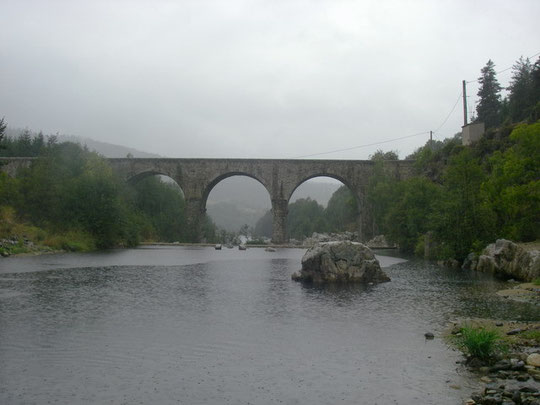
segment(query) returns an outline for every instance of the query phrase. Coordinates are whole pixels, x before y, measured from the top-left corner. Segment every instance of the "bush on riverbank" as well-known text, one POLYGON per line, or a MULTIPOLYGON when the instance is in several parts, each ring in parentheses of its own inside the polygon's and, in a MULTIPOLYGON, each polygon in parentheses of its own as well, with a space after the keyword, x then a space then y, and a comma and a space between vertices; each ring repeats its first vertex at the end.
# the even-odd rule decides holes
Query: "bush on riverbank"
POLYGON ((500 335, 496 330, 492 330, 469 326, 463 326, 460 331, 461 335, 460 343, 470 356, 483 360, 488 360, 491 358, 503 347, 500 335))

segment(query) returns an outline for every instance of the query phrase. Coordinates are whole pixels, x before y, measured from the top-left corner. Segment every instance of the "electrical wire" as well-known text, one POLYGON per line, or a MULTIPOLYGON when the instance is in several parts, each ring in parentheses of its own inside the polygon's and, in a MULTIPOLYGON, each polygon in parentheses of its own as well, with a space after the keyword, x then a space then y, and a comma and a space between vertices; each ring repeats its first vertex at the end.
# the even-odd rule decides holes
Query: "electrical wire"
POLYGON ((444 120, 435 131, 432 132, 437 133, 446 123, 454 111, 461 98, 462 98, 463 92, 460 92, 460 93, 450 112, 448 114, 444 120))
POLYGON ((341 152, 353 150, 371 146, 375 146, 381 144, 383 144, 396 141, 421 135, 429 134, 429 131, 425 131, 423 132, 417 133, 405 136, 387 140, 373 143, 369 144, 365 144, 352 147, 323 152, 319 153, 312 154, 292 157, 291 159, 297 159, 318 156, 341 152))
MULTIPOLYGON (((306 155, 291 157, 291 159, 298 159, 319 156, 348 151, 387 143, 422 135, 429 134, 431 131, 425 131, 405 136, 378 142, 339 149, 323 152, 306 155)), ((446 117, 433 133, 433 134, 437 134, 440 129, 444 126, 451 116, 463 95, 461 91, 452 108, 446 117)), ((504 72, 513 68, 513 66, 509 67, 495 73, 498 74, 504 72)), ((538 52, 533 55, 528 57, 527 59, 531 59, 540 54, 540 52, 538 52)), ((470 81, 466 81, 467 84, 470 83, 478 82, 479 79, 470 81)), ((471 108, 469 104, 469 114, 472 114, 470 108, 471 108)))

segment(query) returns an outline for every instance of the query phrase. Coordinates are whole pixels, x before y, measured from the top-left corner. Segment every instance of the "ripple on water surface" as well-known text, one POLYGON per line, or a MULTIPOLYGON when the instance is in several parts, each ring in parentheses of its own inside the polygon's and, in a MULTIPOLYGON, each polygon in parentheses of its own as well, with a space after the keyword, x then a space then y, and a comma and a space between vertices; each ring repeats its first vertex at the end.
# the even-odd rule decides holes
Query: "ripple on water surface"
POLYGON ((485 276, 436 268, 423 263, 381 258, 383 264, 396 264, 386 269, 393 281, 375 286, 318 287, 292 282, 289 275, 299 267, 302 250, 283 250, 272 254, 256 248, 241 252, 175 248, 119 251, 102 255, 71 255, 44 259, 41 268, 36 258, 28 264, 32 270, 0 266, 0 403, 12 404, 43 403, 127 403, 242 404, 254 403, 323 404, 394 403, 457 404, 468 390, 467 382, 454 366, 460 355, 446 348, 440 340, 424 341, 423 332, 441 330, 447 320, 459 316, 480 316, 533 318, 538 315, 527 304, 509 303, 492 294, 501 284, 485 276), (462 390, 451 389, 450 384, 462 385, 462 390))

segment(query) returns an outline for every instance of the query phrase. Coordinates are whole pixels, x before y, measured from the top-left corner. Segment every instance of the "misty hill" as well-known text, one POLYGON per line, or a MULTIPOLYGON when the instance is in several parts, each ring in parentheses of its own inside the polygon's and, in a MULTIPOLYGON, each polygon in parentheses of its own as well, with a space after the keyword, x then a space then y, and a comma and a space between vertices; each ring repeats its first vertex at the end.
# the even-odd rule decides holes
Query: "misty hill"
MULTIPOLYGON (((108 158, 120 158, 125 157, 130 153, 133 157, 144 158, 157 158, 162 156, 145 152, 133 148, 94 140, 90 138, 85 138, 72 135, 61 135, 57 134, 56 136, 58 142, 71 142, 76 143, 82 146, 86 146, 90 151, 94 151, 108 158)), ((28 131, 33 136, 37 135, 37 132, 25 129, 17 128, 7 128, 5 132, 6 136, 13 138, 19 137, 23 132, 28 131)), ((48 137, 51 135, 46 135, 44 136, 48 137)))

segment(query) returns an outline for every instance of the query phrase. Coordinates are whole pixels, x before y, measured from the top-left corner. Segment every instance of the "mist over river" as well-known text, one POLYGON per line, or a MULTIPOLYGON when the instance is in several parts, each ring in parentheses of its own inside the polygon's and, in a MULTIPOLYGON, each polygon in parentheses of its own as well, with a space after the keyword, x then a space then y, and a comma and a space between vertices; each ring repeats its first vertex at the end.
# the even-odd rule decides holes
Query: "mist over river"
POLYGON ((372 286, 316 287, 291 281, 291 274, 300 268, 302 249, 280 249, 273 253, 258 249, 217 251, 212 248, 172 246, 117 250, 87 254, 61 254, 0 259, 0 404, 326 404, 457 404, 477 387, 474 379, 456 363, 462 355, 448 348, 440 338, 424 340, 424 332, 440 332, 451 318, 480 316, 504 319, 538 320, 537 308, 497 297, 493 292, 507 285, 486 275, 440 268, 424 262, 377 256, 392 282, 372 286))

